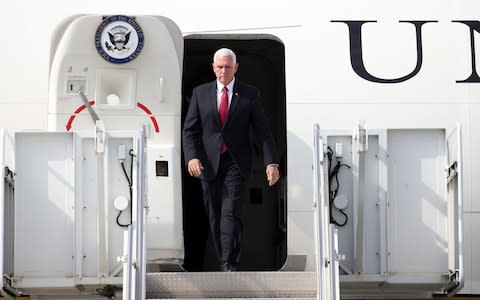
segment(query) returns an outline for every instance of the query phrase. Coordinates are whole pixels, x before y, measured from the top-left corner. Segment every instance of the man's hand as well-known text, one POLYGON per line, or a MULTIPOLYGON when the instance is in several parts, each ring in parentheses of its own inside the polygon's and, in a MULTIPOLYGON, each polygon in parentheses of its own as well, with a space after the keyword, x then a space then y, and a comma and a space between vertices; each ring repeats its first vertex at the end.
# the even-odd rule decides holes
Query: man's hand
POLYGON ((273 164, 274 165, 268 165, 266 168, 266 172, 267 178, 269 185, 270 186, 274 185, 279 179, 279 171, 278 166, 273 164))
POLYGON ((203 167, 199 159, 193 158, 195 159, 191 159, 188 163, 188 171, 191 176, 199 177, 202 173, 203 167))

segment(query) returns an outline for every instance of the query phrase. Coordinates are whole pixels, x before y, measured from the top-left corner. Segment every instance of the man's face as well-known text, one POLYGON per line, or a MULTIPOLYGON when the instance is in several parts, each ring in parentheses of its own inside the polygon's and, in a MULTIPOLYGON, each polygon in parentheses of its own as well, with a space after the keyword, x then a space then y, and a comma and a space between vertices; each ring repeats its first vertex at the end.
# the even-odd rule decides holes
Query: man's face
POLYGON ((232 58, 229 56, 218 56, 212 64, 213 68, 213 70, 219 82, 220 82, 224 85, 226 85, 232 81, 235 74, 238 68, 238 64, 234 64, 232 58))

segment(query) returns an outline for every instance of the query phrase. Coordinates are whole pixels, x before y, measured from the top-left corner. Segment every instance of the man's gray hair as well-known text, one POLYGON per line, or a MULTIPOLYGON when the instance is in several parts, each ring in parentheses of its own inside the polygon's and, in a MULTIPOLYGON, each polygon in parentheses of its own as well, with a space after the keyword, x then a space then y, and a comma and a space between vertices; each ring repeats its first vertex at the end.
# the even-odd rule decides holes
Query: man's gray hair
POLYGON ((217 50, 214 55, 213 59, 214 63, 217 57, 230 56, 232 59, 234 64, 236 64, 236 56, 234 52, 230 49, 226 48, 222 48, 218 50, 217 50))

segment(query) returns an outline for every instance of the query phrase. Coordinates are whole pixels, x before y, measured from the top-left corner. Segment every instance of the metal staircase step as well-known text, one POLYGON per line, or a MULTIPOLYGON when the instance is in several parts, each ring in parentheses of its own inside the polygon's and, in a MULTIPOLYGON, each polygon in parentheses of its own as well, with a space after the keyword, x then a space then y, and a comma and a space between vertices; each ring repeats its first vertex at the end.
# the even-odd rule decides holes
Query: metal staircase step
POLYGON ((223 298, 227 299, 238 298, 254 298, 261 299, 270 298, 280 299, 284 298, 293 299, 314 299, 316 296, 316 276, 314 272, 181 272, 169 273, 164 272, 160 273, 147 273, 146 280, 146 299, 191 298, 201 299, 210 298, 223 298))

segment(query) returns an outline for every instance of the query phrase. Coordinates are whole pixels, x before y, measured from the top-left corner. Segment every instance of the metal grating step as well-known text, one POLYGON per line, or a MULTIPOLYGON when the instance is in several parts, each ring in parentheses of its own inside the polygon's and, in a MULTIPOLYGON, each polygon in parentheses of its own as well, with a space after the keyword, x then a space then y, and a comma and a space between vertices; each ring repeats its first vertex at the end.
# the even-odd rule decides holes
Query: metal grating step
POLYGON ((212 298, 226 298, 230 299, 235 298, 265 298, 312 299, 316 297, 316 277, 315 272, 184 272, 180 273, 147 273, 146 280, 147 299, 186 298, 195 298, 199 299, 212 298))
MULTIPOLYGON (((178 298, 201 299, 215 298, 215 300, 226 299, 276 299, 316 299, 316 272, 285 272, 279 271, 277 272, 169 272, 147 273, 146 280, 146 299, 174 299, 178 298)), ((440 290, 445 283, 433 281, 433 283, 416 282, 415 277, 399 278, 395 276, 385 277, 374 275, 343 276, 340 288, 341 299, 428 299, 432 297, 432 291, 440 290)))

